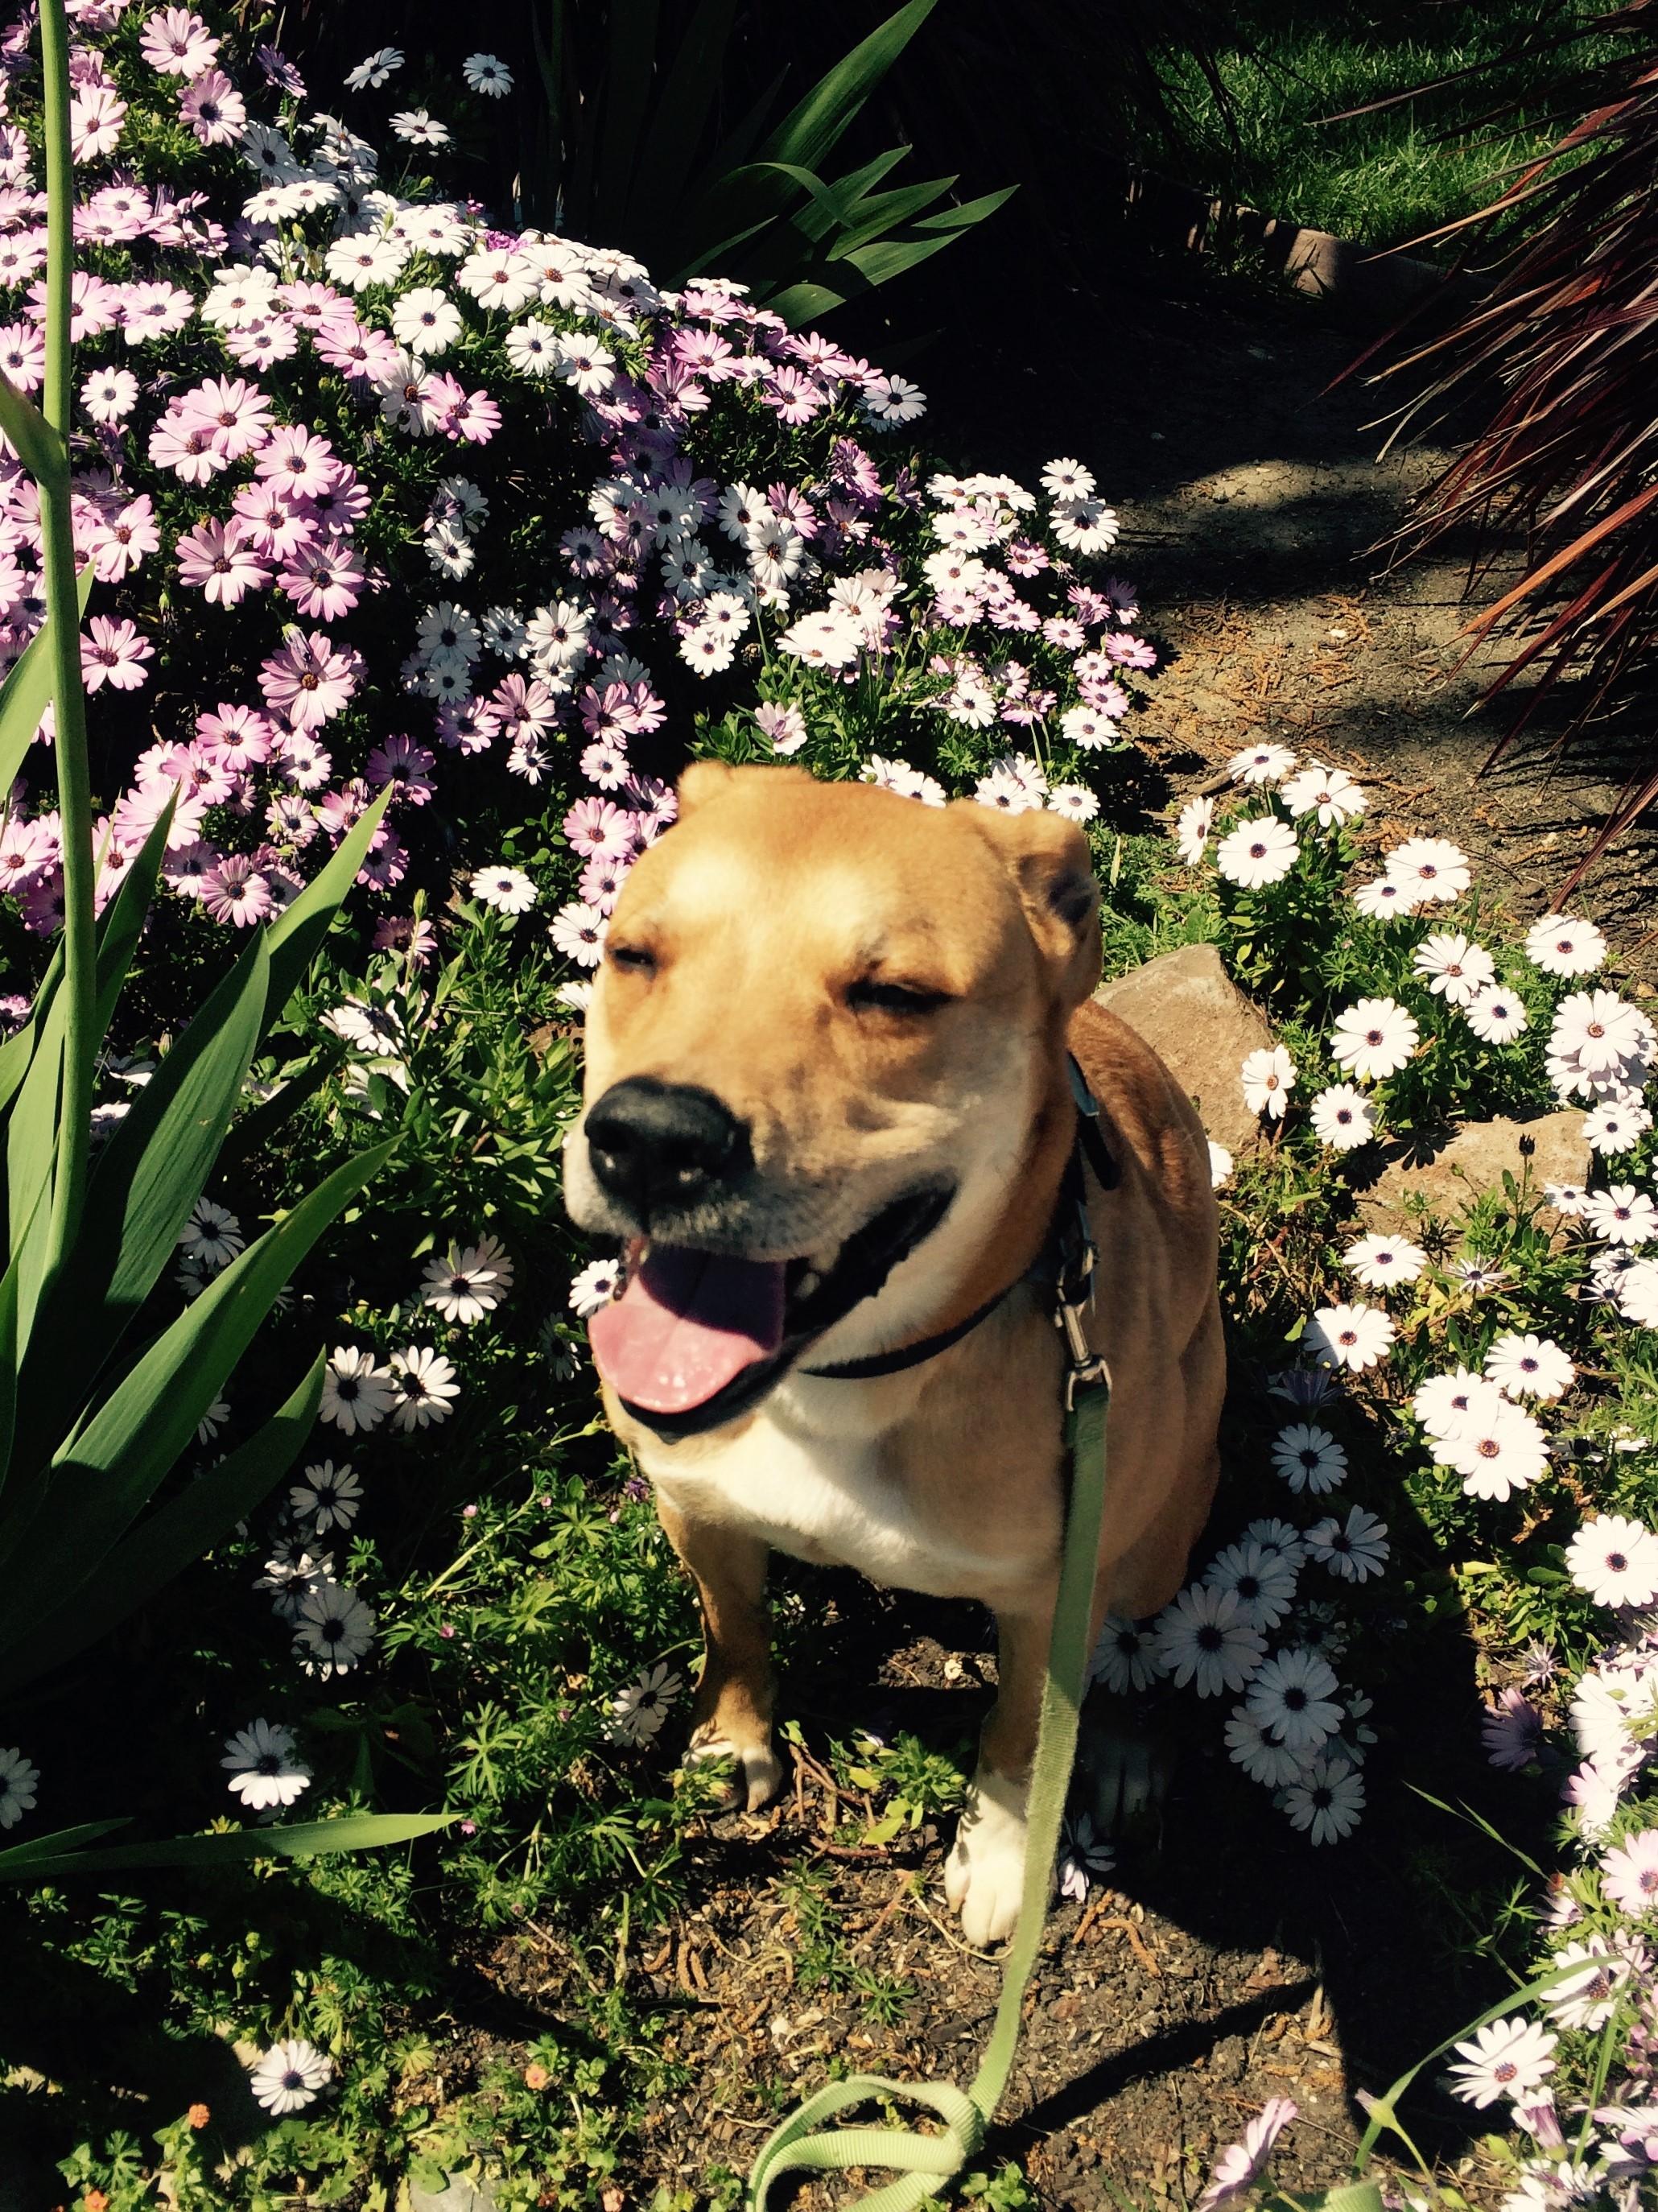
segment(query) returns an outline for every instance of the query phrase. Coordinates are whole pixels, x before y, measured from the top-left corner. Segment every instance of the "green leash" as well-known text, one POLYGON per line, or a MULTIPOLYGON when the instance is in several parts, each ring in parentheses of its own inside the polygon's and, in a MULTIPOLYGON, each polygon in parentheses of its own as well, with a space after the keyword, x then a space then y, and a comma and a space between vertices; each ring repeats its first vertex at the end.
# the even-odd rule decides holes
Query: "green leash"
POLYGON ((1069 1378, 1066 1445, 1071 1471, 1070 1504, 1035 1757, 1028 1794, 1026 1852, 1019 1917, 1003 1967, 1003 1984, 991 2038, 969 2089, 945 2084, 902 2084, 878 2076, 855 2075, 829 2084, 796 2109, 770 2136, 750 2169, 746 2212, 764 2212, 771 2185, 789 2172, 841 2172, 854 2166, 888 2167, 905 2176, 855 2200, 872 2212, 911 2212, 955 2178, 980 2148, 1006 2085, 1019 2039, 1022 2002, 1038 1952, 1077 1741, 1078 1715, 1089 1663, 1090 1618, 1104 1502, 1109 1381, 1102 1362, 1087 1358, 1085 1344, 1069 1378), (943 2131, 922 2136, 904 2127, 821 2127, 849 2106, 876 2098, 900 2100, 930 2111, 945 2123, 943 2131))

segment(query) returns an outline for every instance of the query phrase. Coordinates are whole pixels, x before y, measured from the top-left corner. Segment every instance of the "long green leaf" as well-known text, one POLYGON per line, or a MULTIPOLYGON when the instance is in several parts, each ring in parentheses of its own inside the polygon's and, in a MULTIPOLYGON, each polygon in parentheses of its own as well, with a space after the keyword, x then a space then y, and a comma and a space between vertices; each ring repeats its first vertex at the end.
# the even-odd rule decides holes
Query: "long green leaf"
POLYGON ((867 243, 920 216, 957 181, 953 176, 877 194, 866 195, 850 209, 840 231, 830 245, 828 258, 831 260, 842 257, 850 248, 867 243))
POLYGON ((41 1847, 121 1823, 96 1823, 0 1852, 0 1881, 50 1879, 53 1882, 80 1875, 140 1868, 179 1867, 208 1869, 258 1859, 298 1858, 392 1846, 410 1841, 452 1824, 457 1814, 362 1814, 246 1831, 230 1831, 89 1850, 70 1850, 47 1855, 41 1847))
POLYGON ((0 1659, 0 1690, 9 1691, 72 1657, 148 1601, 187 1566, 220 1542, 262 1501, 301 1451, 313 1427, 324 1383, 327 1354, 320 1352, 301 1384, 255 1435, 136 1527, 58 1608, 47 1615, 9 1660, 0 1659))
POLYGON ((319 873, 264 934, 270 965, 264 1027, 276 1018, 304 976, 339 907, 354 883, 392 794, 389 786, 358 820, 319 873))
MULTIPOLYGON (((24 765, 40 721, 52 695, 52 643, 49 621, 33 637, 0 687, 0 790, 8 789, 24 765)), ((83 616, 94 575, 90 562, 82 571, 77 583, 78 611, 83 616)))
POLYGON ((651 128, 638 160, 629 198, 629 235, 659 232, 684 202, 692 164, 721 83, 737 0, 701 0, 687 25, 657 100, 651 128))
POLYGON ((0 1490, 3 1490, 10 1463, 17 1395, 17 1352, 18 1264, 13 1259, 0 1279, 0 1490))
POLYGON ((348 1057, 343 1042, 331 1042, 319 1045, 299 1073, 280 1084, 272 1095, 236 1118, 219 1156, 218 1172, 222 1176, 230 1175, 245 1162, 255 1156, 303 1103, 322 1088, 348 1057))
POLYGON ((33 478, 41 486, 67 475, 68 456, 63 438, 52 428, 32 401, 7 378, 0 373, 0 426, 33 478))
POLYGON ((18 1347, 20 1358, 29 1338, 46 1267, 53 1174, 57 1158, 60 1088, 66 1019, 65 994, 60 990, 51 1003, 30 1066, 9 1112, 6 1123, 7 1218, 10 1227, 12 1256, 19 1262, 18 1347), (33 1232, 24 1237, 21 1226, 33 1220, 33 1232), (45 1194, 45 1209, 37 1215, 36 1207, 45 1194))
POLYGON ((932 11, 937 0, 908 0, 908 3, 880 25, 823 76, 769 137, 761 149, 762 158, 816 167, 835 144, 932 11))
MULTIPOLYGON (((832 186, 839 204, 839 219, 842 223, 863 222, 878 203, 905 197, 900 190, 886 195, 873 195, 872 189, 906 159, 912 149, 902 145, 890 149, 860 168, 835 181, 832 186)), ((814 242, 827 235, 835 221, 816 204, 796 212, 791 218, 793 227, 814 242)), ((928 189, 912 186, 909 191, 928 189)))
POLYGON ((88 1822, 27 1840, 0 1850, 0 1878, 6 1878, 15 1869, 20 1873, 39 1862, 60 1856, 66 1851, 131 1825, 131 1815, 88 1822))
POLYGON ((343 1165, 240 1255, 155 1342, 53 1462, 54 1480, 35 1486, 39 1504, 20 1553, 11 1559, 12 1600, 0 1620, 0 1651, 15 1648, 44 1614, 86 1579, 132 1524, 163 1478, 190 1445, 202 1414, 216 1398, 267 1316, 276 1296, 334 1218, 383 1165, 394 1146, 386 1143, 343 1165))
POLYGON ((38 1469, 50 1460, 178 1246, 178 1238, 211 1174, 246 1077, 267 1003, 269 960, 264 939, 257 932, 236 965, 216 988, 137 1097, 95 1165, 80 1233, 44 1298, 21 1377, 19 1466, 38 1469))
POLYGON ((635 154, 646 134, 659 31, 659 0, 608 0, 606 13, 610 33, 603 107, 603 129, 599 143, 595 212, 599 239, 614 241, 626 220, 635 154))

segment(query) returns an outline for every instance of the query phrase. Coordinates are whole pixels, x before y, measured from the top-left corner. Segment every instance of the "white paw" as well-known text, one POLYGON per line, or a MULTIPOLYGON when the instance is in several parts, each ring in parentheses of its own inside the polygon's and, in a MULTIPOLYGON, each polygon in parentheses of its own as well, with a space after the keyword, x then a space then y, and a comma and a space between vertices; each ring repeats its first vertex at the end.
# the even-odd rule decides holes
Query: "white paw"
POLYGON ((961 1916, 964 1938, 977 1948, 1011 1936, 1017 1920, 1023 1881, 1026 1832, 1025 1786, 992 1771, 981 1771, 975 1781, 944 1871, 947 1899, 961 1916))
POLYGON ((731 1808, 755 1811, 765 1806, 780 1790, 784 1778, 783 1768, 768 1741, 741 1747, 711 1730, 698 1730, 685 1754, 686 1765, 717 1759, 728 1759, 735 1762, 726 1801, 731 1808))

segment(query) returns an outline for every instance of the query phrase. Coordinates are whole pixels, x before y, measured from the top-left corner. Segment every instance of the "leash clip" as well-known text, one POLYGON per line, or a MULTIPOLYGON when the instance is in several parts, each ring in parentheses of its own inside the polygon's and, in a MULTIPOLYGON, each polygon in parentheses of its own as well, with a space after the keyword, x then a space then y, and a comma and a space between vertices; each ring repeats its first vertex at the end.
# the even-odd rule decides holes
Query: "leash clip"
POLYGON ((1058 1307, 1055 1318, 1065 1336, 1069 1359, 1064 1382, 1065 1407, 1067 1413, 1074 1412, 1079 1389, 1096 1387, 1109 1379, 1106 1360, 1091 1348, 1082 1322, 1083 1304, 1064 1299, 1058 1307))

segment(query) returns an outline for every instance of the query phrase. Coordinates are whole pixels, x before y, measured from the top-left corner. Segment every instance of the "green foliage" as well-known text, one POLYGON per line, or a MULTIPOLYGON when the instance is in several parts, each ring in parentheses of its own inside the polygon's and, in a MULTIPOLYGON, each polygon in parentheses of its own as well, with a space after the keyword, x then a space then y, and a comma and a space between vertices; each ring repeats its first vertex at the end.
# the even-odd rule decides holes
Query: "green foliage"
POLYGON ((709 271, 749 282, 757 300, 798 325, 820 319, 849 298, 890 282, 962 236, 1006 202, 1012 187, 941 206, 957 178, 881 189, 908 150, 898 146, 831 179, 822 168, 932 10, 936 0, 911 0, 848 52, 768 131, 781 78, 742 117, 726 124, 720 106, 735 14, 733 0, 700 0, 671 53, 658 0, 616 0, 598 34, 571 0, 559 0, 544 27, 538 10, 531 19, 547 104, 548 152, 539 193, 571 234, 623 247, 674 284, 709 271))

